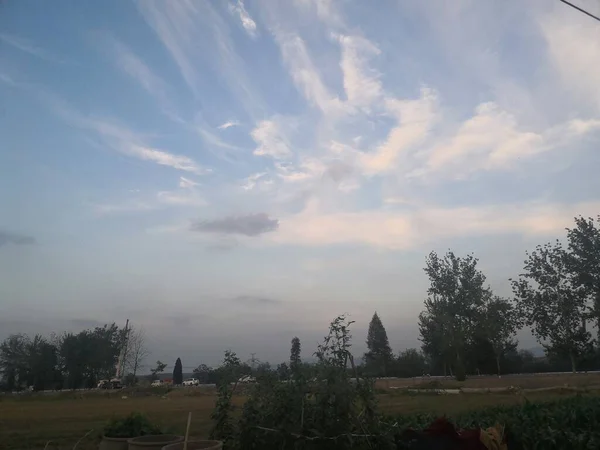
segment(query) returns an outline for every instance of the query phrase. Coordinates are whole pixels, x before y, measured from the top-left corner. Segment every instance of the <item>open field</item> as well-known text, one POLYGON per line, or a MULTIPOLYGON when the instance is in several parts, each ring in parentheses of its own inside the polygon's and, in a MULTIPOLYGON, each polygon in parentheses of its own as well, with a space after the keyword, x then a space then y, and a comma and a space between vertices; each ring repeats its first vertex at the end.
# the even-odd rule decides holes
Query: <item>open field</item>
MULTIPOLYGON (((48 449, 70 449, 87 431, 94 430, 77 448, 88 449, 97 448, 97 439, 106 420, 114 415, 121 416, 137 410, 144 413, 173 432, 183 433, 189 411, 193 412, 192 435, 205 438, 210 428, 210 417, 215 401, 214 391, 198 389, 176 389, 165 395, 128 396, 124 400, 119 393, 96 392, 80 393, 63 393, 55 396, 7 397, 0 398, 0 449, 42 449, 50 441, 48 449)), ((381 412, 392 414, 407 414, 425 412, 440 414, 454 414, 496 405, 508 405, 522 403, 526 400, 539 401, 568 397, 574 394, 565 392, 535 392, 524 395, 508 394, 470 394, 460 395, 460 400, 454 395, 408 395, 400 390, 383 389, 377 394, 381 412)), ((581 386, 600 385, 600 375, 562 375, 551 377, 528 377, 527 383, 519 378, 511 380, 513 386, 525 383, 528 388, 565 385, 581 386)), ((498 387, 505 379, 472 379, 463 384, 469 387, 498 387)), ((237 396, 234 403, 241 406, 245 397, 237 396)), ((410 386, 415 386, 412 380, 410 386)))

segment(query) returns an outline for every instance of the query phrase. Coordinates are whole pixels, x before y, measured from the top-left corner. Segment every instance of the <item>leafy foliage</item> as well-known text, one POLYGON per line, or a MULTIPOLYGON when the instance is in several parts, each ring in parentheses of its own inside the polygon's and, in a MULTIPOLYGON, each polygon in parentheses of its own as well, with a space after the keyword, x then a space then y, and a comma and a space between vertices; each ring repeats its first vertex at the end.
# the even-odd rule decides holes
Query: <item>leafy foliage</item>
POLYGON ((455 366, 455 371, 463 371, 468 347, 472 345, 485 304, 492 294, 489 288, 485 286, 486 279, 482 272, 477 268, 478 259, 471 255, 461 258, 450 251, 443 257, 439 257, 436 252, 431 252, 426 261, 425 271, 430 280, 430 286, 428 290, 428 297, 425 301, 425 309, 419 317, 419 326, 424 352, 432 359, 436 359, 443 362, 444 366, 451 365, 455 366))
POLYGON ((573 278, 574 284, 581 287, 586 290, 586 294, 592 301, 593 307, 591 311, 591 317, 595 319, 598 331, 600 333, 600 214, 596 223, 593 218, 586 219, 580 216, 575 218, 575 227, 567 230, 568 250, 565 255, 566 259, 567 267, 573 278))
MULTIPOLYGON (((450 420, 458 427, 463 428, 489 427, 499 423, 507 428, 509 441, 509 448, 516 448, 519 443, 524 449, 551 450, 573 449, 578 450, 600 448, 600 430, 597 425, 600 415, 600 397, 585 397, 581 396, 549 402, 531 403, 526 401, 523 405, 513 406, 502 406, 451 416, 450 420), (510 445, 511 440, 515 447, 510 445)), ((433 414, 420 414, 394 417, 400 430, 408 427, 419 429, 427 427, 437 416, 433 414)))
POLYGON ((140 413, 134 412, 127 416, 122 418, 112 418, 104 428, 104 436, 116 438, 129 438, 147 435, 163 434, 162 430, 156 425, 150 422, 148 418, 140 413))
POLYGON ((382 430, 385 426, 381 424, 377 413, 372 380, 352 378, 347 368, 352 368, 356 374, 353 357, 350 351, 351 343, 350 324, 343 315, 331 322, 329 333, 315 352, 318 361, 314 368, 314 373, 307 372, 303 366, 299 366, 287 383, 279 381, 276 372, 265 372, 257 376, 256 383, 250 388, 240 419, 231 431, 233 436, 227 443, 227 447, 237 449, 280 448, 291 447, 299 449, 326 448, 331 449, 366 448, 372 445, 378 448, 384 448, 392 442, 382 430))
POLYGON ((525 319, 525 323, 532 328, 533 333, 544 346, 549 353, 570 358, 573 372, 575 371, 577 360, 591 349, 591 334, 586 331, 585 322, 588 316, 587 295, 585 287, 577 284, 569 273, 569 259, 559 241, 554 244, 547 244, 537 247, 535 251, 527 255, 523 274, 518 279, 512 281, 513 291, 518 302, 519 311, 525 319))

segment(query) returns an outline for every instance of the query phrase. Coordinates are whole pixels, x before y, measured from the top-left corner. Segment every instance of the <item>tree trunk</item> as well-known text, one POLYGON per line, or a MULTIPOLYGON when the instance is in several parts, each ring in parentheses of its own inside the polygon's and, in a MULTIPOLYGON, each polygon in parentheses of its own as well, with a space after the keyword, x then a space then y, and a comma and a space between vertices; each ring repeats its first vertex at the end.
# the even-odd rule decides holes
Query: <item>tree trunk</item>
POLYGON ((499 379, 501 377, 500 362, 500 358, 498 355, 496 358, 497 368, 498 375, 499 379))
POLYGON ((576 362, 575 357, 573 353, 571 353, 570 356, 570 358, 572 366, 572 372, 575 373, 576 373, 576 362))

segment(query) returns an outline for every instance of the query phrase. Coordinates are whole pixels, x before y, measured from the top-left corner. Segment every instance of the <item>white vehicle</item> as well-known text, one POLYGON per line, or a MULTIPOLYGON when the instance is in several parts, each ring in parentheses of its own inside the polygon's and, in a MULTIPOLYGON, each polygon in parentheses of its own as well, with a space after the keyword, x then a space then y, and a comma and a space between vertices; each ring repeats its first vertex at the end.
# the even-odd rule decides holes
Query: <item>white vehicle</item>
POLYGON ((199 384, 199 380, 195 378, 189 378, 185 380, 182 382, 183 386, 198 386, 199 384))
POLYGON ((151 384, 152 387, 159 387, 163 385, 163 380, 159 380, 154 380, 151 384))

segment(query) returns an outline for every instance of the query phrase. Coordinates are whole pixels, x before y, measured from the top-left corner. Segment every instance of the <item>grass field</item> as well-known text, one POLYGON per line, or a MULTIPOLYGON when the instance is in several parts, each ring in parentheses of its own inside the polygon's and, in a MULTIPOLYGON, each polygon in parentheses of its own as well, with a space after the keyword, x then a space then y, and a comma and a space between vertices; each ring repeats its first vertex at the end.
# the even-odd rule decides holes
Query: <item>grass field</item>
MULTIPOLYGON (((122 398, 118 395, 108 396, 95 393, 22 398, 5 397, 0 402, 0 449, 43 449, 49 440, 48 449, 70 449, 87 431, 94 430, 77 448, 88 449, 97 448, 97 439, 107 419, 114 415, 120 416, 139 410, 174 433, 183 433, 189 411, 193 411, 192 435, 206 438, 210 425, 210 415, 216 398, 213 391, 179 389, 163 395, 122 398)), ((399 390, 379 389, 378 398, 381 412, 393 414, 431 412, 438 414, 452 414, 491 406, 516 404, 527 400, 540 401, 569 396, 574 394, 563 392, 537 392, 524 395, 506 394, 477 394, 461 395, 459 400, 456 395, 407 395, 399 390)), ((600 376, 596 375, 557 376, 492 379, 472 379, 462 384, 468 387, 482 387, 519 386, 528 388, 569 385, 576 386, 600 385, 600 376)), ((240 406, 245 399, 240 396, 235 398, 235 403, 240 406)), ((383 388, 382 384, 388 380, 380 380, 378 388, 383 388)), ((389 380, 398 385, 404 380, 389 380)), ((457 386, 453 381, 447 381, 447 385, 457 386)), ((409 386, 415 385, 415 381, 411 380, 409 386)))

